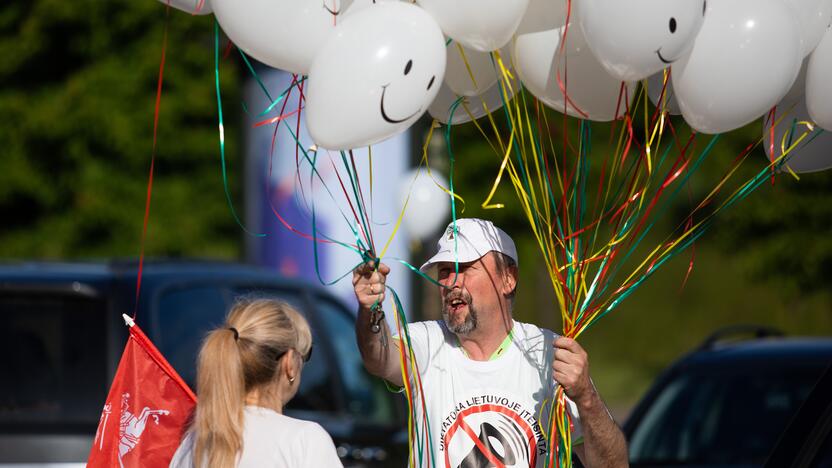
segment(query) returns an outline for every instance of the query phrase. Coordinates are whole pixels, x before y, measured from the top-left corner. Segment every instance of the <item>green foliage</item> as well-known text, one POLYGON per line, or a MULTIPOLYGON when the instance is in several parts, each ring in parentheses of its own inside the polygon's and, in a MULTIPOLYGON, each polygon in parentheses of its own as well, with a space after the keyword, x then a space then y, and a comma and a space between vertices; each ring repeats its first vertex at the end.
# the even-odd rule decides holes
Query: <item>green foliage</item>
MULTIPOLYGON (((5 60, 0 61, 0 108, 3 169, 0 173, 0 212, 4 226, 0 233, 0 258, 74 258, 96 256, 133 256, 138 254, 152 150, 154 112, 167 9, 156 1, 120 2, 38 0, 5 2, 0 9, 0 46, 5 60)), ((236 227, 225 203, 220 172, 214 82, 213 17, 194 17, 174 9, 170 13, 159 123, 156 165, 146 253, 150 255, 209 255, 231 257, 239 255, 236 227)), ((227 61, 221 68, 225 103, 237 103, 240 92, 237 66, 227 61)), ((239 163, 236 148, 238 129, 231 110, 231 125, 226 126, 232 184, 239 163)))

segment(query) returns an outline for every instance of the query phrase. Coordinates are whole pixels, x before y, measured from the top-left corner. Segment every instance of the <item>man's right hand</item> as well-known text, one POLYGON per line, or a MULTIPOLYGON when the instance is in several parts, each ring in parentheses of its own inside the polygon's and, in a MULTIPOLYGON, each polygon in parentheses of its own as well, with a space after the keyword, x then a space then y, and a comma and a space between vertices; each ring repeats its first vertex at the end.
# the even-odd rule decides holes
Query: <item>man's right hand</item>
POLYGON ((373 305, 382 303, 385 296, 385 280, 391 269, 387 265, 380 263, 378 269, 375 268, 375 264, 371 261, 358 266, 353 272, 353 279, 354 291, 360 308, 364 310, 370 310, 373 305))
POLYGON ((391 272, 389 267, 381 263, 376 270, 374 262, 368 262, 357 267, 353 273, 353 284, 359 307, 356 323, 356 336, 358 345, 365 367, 370 373, 398 386, 402 386, 403 382, 398 358, 398 340, 393 340, 386 322, 382 320, 380 327, 374 329, 372 321, 376 320, 371 310, 374 305, 383 303, 384 298, 386 276, 391 272), (392 341, 394 346, 388 345, 392 341))

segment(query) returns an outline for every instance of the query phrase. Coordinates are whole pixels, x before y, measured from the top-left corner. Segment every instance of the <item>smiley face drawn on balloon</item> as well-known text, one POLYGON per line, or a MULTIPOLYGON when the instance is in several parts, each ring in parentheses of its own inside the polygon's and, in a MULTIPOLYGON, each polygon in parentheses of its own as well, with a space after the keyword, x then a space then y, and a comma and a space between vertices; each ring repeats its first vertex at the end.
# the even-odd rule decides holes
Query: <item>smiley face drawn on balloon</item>
POLYGON ((667 67, 690 50, 703 22, 707 4, 705 0, 583 0, 577 3, 576 15, 590 49, 609 74, 619 79, 629 81, 641 80, 667 67))
MULTIPOLYGON (((406 117, 399 119, 393 118, 386 112, 385 103, 385 98, 387 90, 391 83, 389 83, 382 86, 382 92, 380 102, 380 109, 382 118, 389 123, 394 124, 398 124, 406 121, 421 113, 423 109, 420 107, 411 114, 406 117)), ((409 74, 413 65, 413 60, 408 60, 405 66, 403 73, 405 76, 409 74)), ((428 82, 426 89, 429 91, 432 87, 437 76, 433 75, 428 82)))
POLYGON ((446 50, 444 38, 438 24, 422 8, 403 2, 380 2, 347 15, 315 59, 310 70, 306 104, 307 126, 314 141, 320 147, 333 150, 350 149, 373 144, 405 130, 424 112, 435 97, 445 72, 446 50))
POLYGON ((349 0, 261 0, 211 0, 211 6, 220 25, 228 37, 244 52, 257 60, 273 67, 300 74, 307 74, 315 55, 340 22, 344 7, 349 0))
MULTIPOLYGON (((656 55, 662 63, 669 65, 676 61, 679 57, 678 56, 674 58, 670 59, 665 58, 662 54, 662 47, 659 47, 656 51, 656 55)), ((668 28, 671 35, 676 33, 677 27, 677 22, 675 17, 670 17, 668 24, 668 28)), ((702 16, 704 16, 707 10, 707 1, 703 0, 702 5, 702 16)))
POLYGON ((336 16, 341 13, 340 12, 340 8, 334 7, 336 6, 330 7, 324 0, 323 5, 324 9, 329 13, 334 16, 336 16))

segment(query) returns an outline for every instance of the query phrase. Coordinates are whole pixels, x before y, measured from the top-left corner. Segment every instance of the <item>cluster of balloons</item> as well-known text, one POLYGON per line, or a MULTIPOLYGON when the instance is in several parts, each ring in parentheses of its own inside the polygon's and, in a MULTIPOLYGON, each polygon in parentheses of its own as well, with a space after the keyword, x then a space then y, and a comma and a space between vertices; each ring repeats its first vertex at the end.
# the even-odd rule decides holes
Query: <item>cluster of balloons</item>
POLYGON ((479 118, 501 107, 521 85, 542 102, 556 110, 585 120, 608 121, 624 115, 640 82, 645 84, 652 99, 669 112, 681 114, 691 127, 701 133, 723 133, 745 125, 785 106, 813 125, 832 132, 832 0, 246 0, 161 0, 188 11, 213 12, 224 31, 243 51, 267 65, 308 76, 305 113, 310 134, 320 147, 338 151, 373 144, 405 130, 426 111, 443 123, 456 124, 479 118), (805 76, 797 77, 805 61, 805 76), (791 102, 782 102, 789 93, 791 102))

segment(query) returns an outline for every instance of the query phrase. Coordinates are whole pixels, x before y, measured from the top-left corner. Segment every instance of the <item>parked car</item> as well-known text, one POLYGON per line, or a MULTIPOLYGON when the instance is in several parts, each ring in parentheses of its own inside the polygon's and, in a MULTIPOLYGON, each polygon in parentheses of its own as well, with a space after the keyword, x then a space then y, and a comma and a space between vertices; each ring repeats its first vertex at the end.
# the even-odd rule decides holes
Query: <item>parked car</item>
POLYGON ((705 340, 701 346, 675 363, 661 375, 634 409, 623 428, 628 441, 631 465, 635 467, 686 466, 757 467, 762 466, 779 437, 832 360, 832 338, 787 338, 775 330, 759 327, 733 327, 719 331, 705 340), (751 339, 736 339, 750 333, 751 339))
POLYGON ((764 468, 832 468, 832 366, 830 366, 816 385, 787 428, 780 438, 765 464, 764 468))
MULTIPOLYGON (((108 263, 19 263, 0 266, 0 459, 0 466, 84 466, 103 405, 128 334, 120 314, 134 311, 137 262, 112 262, 108 263)), ((292 304, 305 314, 312 328, 316 351, 305 368, 300 390, 287 409, 287 414, 319 422, 332 436, 344 464, 349 467, 401 467, 406 465, 407 445, 402 400, 387 391, 382 383, 364 371, 354 337, 354 314, 326 290, 314 284, 288 279, 269 271, 241 264, 191 261, 145 262, 136 321, 189 385, 195 389, 195 357, 205 332, 221 324, 230 305, 239 295, 275 296, 292 304)))

